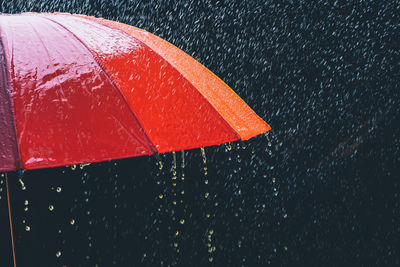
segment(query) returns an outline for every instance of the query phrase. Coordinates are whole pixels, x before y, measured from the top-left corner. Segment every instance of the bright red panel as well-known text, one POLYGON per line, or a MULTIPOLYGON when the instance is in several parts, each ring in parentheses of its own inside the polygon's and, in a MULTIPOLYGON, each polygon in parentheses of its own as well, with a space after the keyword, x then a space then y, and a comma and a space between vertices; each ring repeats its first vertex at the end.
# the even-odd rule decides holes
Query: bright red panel
POLYGON ((7 66, 10 83, 10 89, 15 111, 17 135, 23 167, 27 169, 56 166, 87 162, 93 162, 154 153, 150 143, 124 99, 95 60, 89 50, 72 34, 59 25, 44 18, 32 15, 19 15, 17 16, 0 16, 1 31, 7 62, 7 66))
POLYGON ((5 171, 14 170, 18 168, 18 159, 19 159, 15 137, 14 125, 13 122, 12 109, 8 92, 8 88, 7 77, 5 66, 3 48, 0 42, 0 171, 5 171))
POLYGON ((118 86, 132 109, 145 129, 148 136, 159 152, 165 152, 219 144, 239 139, 239 137, 229 125, 201 94, 178 71, 151 49, 138 40, 119 30, 110 28, 89 20, 65 15, 45 15, 49 18, 65 26, 87 45, 97 57, 118 86))

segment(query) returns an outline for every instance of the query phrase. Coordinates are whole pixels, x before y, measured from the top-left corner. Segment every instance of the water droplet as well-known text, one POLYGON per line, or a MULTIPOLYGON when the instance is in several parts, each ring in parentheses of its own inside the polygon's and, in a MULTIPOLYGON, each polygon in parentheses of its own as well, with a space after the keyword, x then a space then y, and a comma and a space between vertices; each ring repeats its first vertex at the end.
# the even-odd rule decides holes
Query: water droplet
POLYGON ((205 198, 208 198, 209 194, 207 191, 205 194, 205 198))
POLYGON ((174 243, 174 247, 178 247, 178 243, 174 243))
POLYGON ((24 183, 20 177, 19 180, 20 185, 21 183, 21 188, 22 190, 26 190, 26 187, 24 183))
POLYGON ((70 222, 71 225, 74 225, 75 224, 75 220, 73 218, 70 222))
POLYGON ((214 231, 212 228, 209 232, 211 236, 214 232, 214 231))
POLYGON ((50 205, 48 209, 51 211, 53 211, 54 210, 54 206, 52 205, 50 205))
POLYGON ((206 164, 206 156, 204 147, 202 147, 201 150, 202 157, 203 159, 203 163, 206 164))
POLYGON ((27 206, 29 203, 29 201, 27 200, 24 201, 25 206, 27 206))
POLYGON ((175 171, 177 167, 176 154, 176 152, 172 152, 173 158, 173 171, 175 171))
POLYGON ((162 194, 160 194, 159 197, 161 199, 165 196, 162 194))
POLYGON ((163 168, 163 164, 161 160, 161 158, 158 162, 159 170, 162 170, 163 168))
POLYGON ((59 258, 61 255, 61 251, 57 251, 56 253, 56 257, 59 258))
POLYGON ((184 218, 183 220, 182 218, 180 221, 180 224, 184 224, 185 222, 184 218))
POLYGON ((232 150, 232 146, 230 142, 226 145, 226 147, 228 151, 232 150))
POLYGON ((60 193, 62 190, 62 188, 61 187, 57 187, 56 192, 60 193))
POLYGON ((31 230, 30 226, 26 226, 25 229, 26 231, 30 231, 31 230))
POLYGON ((179 235, 179 231, 176 231, 175 236, 178 236, 179 235))
POLYGON ((71 168, 71 170, 74 170, 72 171, 76 170, 77 166, 76 165, 72 165, 71 168))
POLYGON ((209 262, 213 262, 214 258, 213 257, 209 257, 209 262))
POLYGON ((86 166, 89 166, 91 164, 89 163, 83 163, 85 164, 80 164, 80 169, 82 169, 86 166))
POLYGON ((286 219, 288 215, 285 213, 283 216, 283 218, 285 218, 286 219))
POLYGON ((181 166, 183 170, 185 167, 185 152, 183 149, 181 152, 181 157, 182 159, 181 166))

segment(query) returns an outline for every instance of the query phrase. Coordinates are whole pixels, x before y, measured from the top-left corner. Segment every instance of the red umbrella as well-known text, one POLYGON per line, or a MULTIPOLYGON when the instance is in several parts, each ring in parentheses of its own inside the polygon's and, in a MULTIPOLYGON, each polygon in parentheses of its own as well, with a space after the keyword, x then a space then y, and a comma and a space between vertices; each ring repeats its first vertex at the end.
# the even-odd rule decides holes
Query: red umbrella
POLYGON ((120 23, 92 17, 67 14, 50 14, 27 13, 16 15, 0 15, 1 42, 0 107, 0 171, 51 167, 89 162, 94 162, 215 145, 240 139, 245 140, 269 130, 269 126, 260 118, 222 81, 210 71, 188 55, 171 44, 143 30, 120 23))
POLYGON ((0 26, 0 171, 11 171, 19 169, 32 169, 94 162, 202 147, 238 140, 245 140, 270 130, 270 126, 255 114, 253 110, 220 79, 197 61, 173 45, 143 30, 116 22, 86 16, 66 14, 25 13, 16 15, 0 15, 0 26))

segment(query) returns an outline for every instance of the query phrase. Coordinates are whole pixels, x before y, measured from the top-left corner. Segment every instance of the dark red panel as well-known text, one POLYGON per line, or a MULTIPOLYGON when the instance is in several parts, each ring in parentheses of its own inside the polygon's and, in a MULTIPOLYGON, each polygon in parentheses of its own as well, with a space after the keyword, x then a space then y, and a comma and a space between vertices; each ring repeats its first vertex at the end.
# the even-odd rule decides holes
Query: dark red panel
POLYGON ((88 49, 72 34, 59 25, 44 18, 32 15, 21 15, 19 16, 1 16, 0 20, 2 31, 2 35, 11 85, 10 89, 14 105, 16 121, 17 136, 23 167, 27 169, 56 166, 87 162, 93 162, 153 153, 150 143, 119 91, 113 85, 97 63, 88 49))
POLYGON ((11 104, 8 92, 8 88, 7 77, 4 59, 3 47, 0 42, 0 171, 8 171, 17 169, 19 160, 15 136, 11 104))
POLYGON ((136 39, 119 30, 110 28, 92 21, 66 15, 47 15, 47 17, 58 22, 66 27, 80 38, 100 60, 102 64, 118 86, 132 109, 145 129, 148 136, 159 152, 165 152, 219 144, 239 139, 239 137, 220 115, 193 86, 181 74, 162 58, 148 47, 136 39))

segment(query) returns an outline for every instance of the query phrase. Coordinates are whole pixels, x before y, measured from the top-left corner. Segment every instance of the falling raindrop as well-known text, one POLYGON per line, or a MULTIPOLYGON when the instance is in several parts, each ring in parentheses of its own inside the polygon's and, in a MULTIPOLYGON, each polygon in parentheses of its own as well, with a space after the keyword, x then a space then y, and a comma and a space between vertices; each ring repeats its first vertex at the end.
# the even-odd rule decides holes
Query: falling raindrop
POLYGON ((31 230, 30 226, 25 226, 25 230, 29 232, 31 230))
MULTIPOLYGON (((201 152, 203 160, 203 164, 204 176, 204 184, 206 185, 206 189, 209 185, 209 181, 207 177, 208 173, 208 170, 206 165, 207 161, 206 160, 206 156, 205 149, 203 148, 201 148, 201 152)), ((212 235, 214 234, 214 230, 212 229, 207 231, 207 250, 209 253, 213 253, 212 244, 212 235)), ((212 212, 212 208, 211 207, 211 212, 207 212, 205 215, 206 219, 211 219, 209 218, 214 217, 214 214, 210 213, 212 212)), ((210 198, 210 194, 207 189, 206 191, 204 194, 204 199, 210 201, 209 196, 210 198)), ((211 255, 209 258, 210 262, 214 261, 213 260, 213 258, 211 255)), ((210 220, 209 222, 209 226, 210 228, 212 223, 210 220)))
POLYGON ((51 205, 47 208, 51 211, 55 210, 54 209, 54 206, 52 205, 51 205))
POLYGON ((63 190, 62 189, 61 187, 57 187, 56 190, 57 193, 59 193, 63 190))
POLYGON ((22 177, 19 178, 19 182, 21 186, 22 191, 23 190, 26 190, 26 187, 22 179, 22 177))
POLYGON ((225 151, 231 151, 232 150, 232 146, 230 142, 227 144, 226 143, 226 147, 225 151))
POLYGON ((172 152, 173 157, 173 161, 172 172, 176 171, 175 172, 174 176, 175 174, 176 176, 177 163, 176 156, 176 152, 172 152))
POLYGON ((72 171, 76 170, 77 166, 78 165, 71 165, 71 170, 74 170, 72 171))
MULTIPOLYGON (((83 169, 85 167, 90 165, 90 163, 84 163, 84 164, 80 164, 80 169, 83 169)), ((75 165, 74 165, 75 166, 75 165)), ((76 167, 75 167, 76 168, 76 167)))
POLYGON ((181 161, 181 168, 184 169, 185 167, 185 152, 183 149, 181 152, 182 163, 181 161))
POLYGON ((203 159, 203 163, 206 164, 206 156, 204 147, 202 147, 201 150, 202 157, 203 159))
POLYGON ((160 156, 158 155, 160 154, 155 153, 157 154, 154 154, 157 159, 156 165, 157 165, 160 171, 163 169, 163 163, 160 156))
POLYGON ((59 258, 61 255, 61 251, 57 251, 56 253, 56 257, 59 258))
POLYGON ((73 225, 75 224, 75 220, 73 219, 71 219, 70 224, 73 225))

